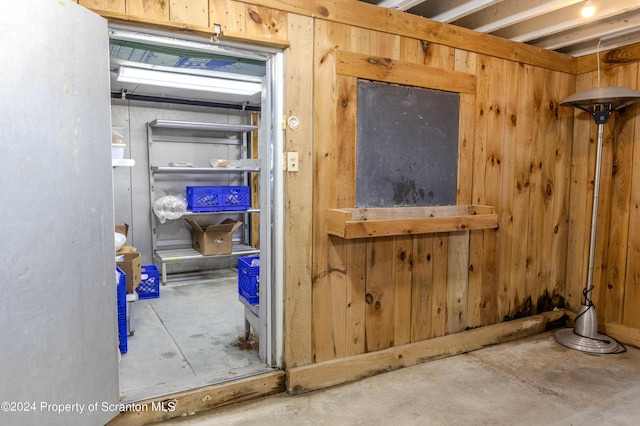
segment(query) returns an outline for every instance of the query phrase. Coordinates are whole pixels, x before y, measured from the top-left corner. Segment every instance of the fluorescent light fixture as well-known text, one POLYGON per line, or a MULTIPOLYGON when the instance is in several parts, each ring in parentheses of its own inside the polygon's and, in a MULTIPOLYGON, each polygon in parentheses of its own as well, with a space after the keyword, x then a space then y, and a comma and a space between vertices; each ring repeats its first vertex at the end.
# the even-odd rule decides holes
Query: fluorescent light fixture
POLYGON ((592 17, 595 13, 595 5, 594 7, 591 0, 586 0, 584 6, 581 10, 581 14, 584 18, 588 18, 592 17))
POLYGON ((169 87, 188 90, 204 91, 249 96, 255 95, 261 91, 261 83, 244 81, 190 74, 186 74, 155 70, 120 66, 117 81, 121 82, 152 85, 156 86, 169 87))

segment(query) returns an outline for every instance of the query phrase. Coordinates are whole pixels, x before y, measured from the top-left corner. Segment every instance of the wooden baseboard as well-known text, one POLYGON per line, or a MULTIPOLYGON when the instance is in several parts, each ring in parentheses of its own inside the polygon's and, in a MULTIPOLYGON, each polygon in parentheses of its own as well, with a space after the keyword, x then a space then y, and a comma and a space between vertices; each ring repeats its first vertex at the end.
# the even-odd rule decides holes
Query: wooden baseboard
POLYGON ((273 394, 285 392, 285 372, 279 370, 229 382, 204 387, 151 399, 123 405, 127 411, 122 412, 107 424, 107 426, 117 426, 124 425, 129 426, 144 425, 178 417, 183 417, 229 404, 248 400, 273 394))
POLYGON ((640 329, 633 328, 617 323, 605 322, 603 326, 599 327, 599 331, 625 344, 631 345, 640 348, 640 329))
POLYGON ((498 324, 482 327, 432 339, 345 358, 293 368, 287 371, 287 393, 294 395, 361 379, 385 372, 475 350, 539 333, 563 325, 566 318, 566 311, 558 310, 498 324))

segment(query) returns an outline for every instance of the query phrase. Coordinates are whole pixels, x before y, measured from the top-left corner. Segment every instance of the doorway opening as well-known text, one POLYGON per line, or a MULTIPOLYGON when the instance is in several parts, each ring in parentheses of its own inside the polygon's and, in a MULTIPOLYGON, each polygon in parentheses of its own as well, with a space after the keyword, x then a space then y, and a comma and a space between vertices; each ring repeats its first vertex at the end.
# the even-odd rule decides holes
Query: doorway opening
POLYGON ((282 366, 282 161, 276 153, 282 152, 283 136, 277 124, 282 114, 283 54, 277 50, 153 32, 142 33, 130 28, 113 27, 109 28, 113 142, 122 147, 128 167, 114 167, 114 208, 116 225, 128 225, 126 249, 140 255, 142 285, 155 276, 159 297, 136 288, 128 297, 127 345, 120 362, 121 400, 133 401, 263 373, 282 366))

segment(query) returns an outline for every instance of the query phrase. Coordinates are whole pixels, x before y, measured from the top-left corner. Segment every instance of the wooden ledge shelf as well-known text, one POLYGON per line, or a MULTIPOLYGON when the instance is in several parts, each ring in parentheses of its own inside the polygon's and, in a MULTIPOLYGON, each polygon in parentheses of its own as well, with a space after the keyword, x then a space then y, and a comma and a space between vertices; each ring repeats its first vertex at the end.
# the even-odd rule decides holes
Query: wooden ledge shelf
POLYGON ((457 205, 453 206, 404 207, 392 208, 359 208, 329 209, 327 223, 327 233, 346 239, 350 239, 376 237, 433 233, 492 228, 497 228, 498 220, 494 207, 478 205, 457 205))

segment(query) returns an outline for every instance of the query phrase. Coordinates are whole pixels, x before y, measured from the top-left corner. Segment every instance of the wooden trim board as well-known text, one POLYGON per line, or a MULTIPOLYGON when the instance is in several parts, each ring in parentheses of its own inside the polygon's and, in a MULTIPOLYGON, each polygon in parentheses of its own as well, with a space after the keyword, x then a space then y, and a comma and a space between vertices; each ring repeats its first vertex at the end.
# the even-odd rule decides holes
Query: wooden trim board
POLYGON ((471 351, 533 335, 558 326, 564 321, 567 313, 563 310, 557 310, 520 319, 482 327, 436 338, 368 353, 290 369, 286 372, 287 376, 287 392, 291 395, 299 394, 361 379, 385 372, 471 351))
POLYGON ((193 415, 197 412, 208 410, 230 404, 253 399, 282 392, 285 390, 285 373, 279 370, 254 376, 177 393, 127 404, 123 403, 127 410, 122 412, 107 424, 107 426, 133 426, 150 424, 173 418, 193 415))
POLYGON ((445 91, 470 94, 474 95, 476 90, 476 80, 474 75, 462 72, 445 70, 423 65, 388 58, 366 55, 338 50, 336 54, 336 73, 340 75, 353 76, 364 79, 445 91))
POLYGON ((625 344, 628 344, 640 348, 640 330, 638 329, 626 326, 619 323, 605 322, 603 326, 599 328, 601 333, 605 334, 625 344))

